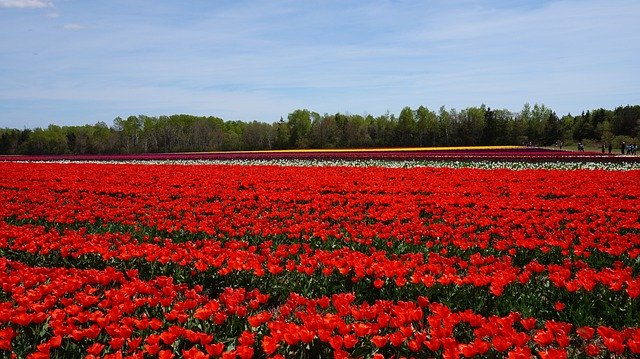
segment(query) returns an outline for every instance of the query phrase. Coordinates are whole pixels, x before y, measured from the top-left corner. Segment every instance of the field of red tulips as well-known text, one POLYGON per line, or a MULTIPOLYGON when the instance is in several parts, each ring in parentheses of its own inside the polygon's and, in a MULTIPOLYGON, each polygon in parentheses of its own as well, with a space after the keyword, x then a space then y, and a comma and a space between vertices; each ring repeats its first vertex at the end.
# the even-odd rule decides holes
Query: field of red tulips
POLYGON ((555 358, 570 357, 619 358, 640 356, 640 171, 525 169, 314 167, 217 165, 49 163, 0 162, 0 357, 33 358, 173 358, 317 358, 464 357, 555 358))

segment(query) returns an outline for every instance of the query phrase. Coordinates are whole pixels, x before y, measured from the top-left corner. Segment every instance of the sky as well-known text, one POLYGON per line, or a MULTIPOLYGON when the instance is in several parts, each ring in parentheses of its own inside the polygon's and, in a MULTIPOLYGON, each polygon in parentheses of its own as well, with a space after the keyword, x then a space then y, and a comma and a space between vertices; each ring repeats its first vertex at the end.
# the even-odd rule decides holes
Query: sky
POLYGON ((56 125, 112 124, 116 117, 186 114, 219 117, 225 120, 275 122, 297 109, 308 109, 323 114, 399 114, 402 108, 462 109, 479 105, 519 112, 525 103, 546 105, 560 116, 595 109, 640 104, 640 0, 499 1, 447 0, 404 1, 327 0, 323 1, 95 0, 0 0, 0 128, 32 128, 56 125))

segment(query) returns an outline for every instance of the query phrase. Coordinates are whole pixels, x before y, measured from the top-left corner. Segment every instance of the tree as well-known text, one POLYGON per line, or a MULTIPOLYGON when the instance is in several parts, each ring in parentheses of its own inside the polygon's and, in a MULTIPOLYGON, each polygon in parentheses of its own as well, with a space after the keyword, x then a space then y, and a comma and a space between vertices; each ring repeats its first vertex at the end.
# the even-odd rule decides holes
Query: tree
POLYGON ((545 122, 544 126, 543 137, 544 145, 549 146, 555 144, 561 137, 562 132, 561 129, 560 121, 555 112, 551 112, 545 122))
POLYGON ((560 139, 563 143, 564 142, 572 138, 572 134, 574 125, 575 123, 575 119, 571 114, 567 114, 560 119, 561 135, 560 139))
POLYGON ((66 135, 61 127, 56 125, 49 125, 47 129, 37 128, 32 132, 26 145, 28 154, 44 154, 49 155, 69 153, 68 140, 66 135))
POLYGON ((266 123, 262 123, 257 121, 254 121, 245 125, 242 137, 242 148, 246 150, 259 150, 272 149, 274 144, 275 134, 274 128, 266 123))
POLYGON ((577 141, 581 141, 585 139, 595 139, 595 130, 592 126, 590 118, 592 117, 589 111, 585 112, 578 116, 574 120, 573 135, 573 139, 577 141))
POLYGON ((89 125, 79 126, 63 127, 63 132, 65 132, 67 137, 67 142, 68 148, 71 153, 78 154, 85 154, 93 152, 92 146, 91 139, 94 135, 94 127, 89 125))
MULTIPOLYGON (((451 114, 448 112, 444 106, 441 106, 439 110, 437 119, 438 123, 438 127, 440 135, 440 145, 445 145, 447 146, 451 144, 450 137, 453 131, 452 129, 453 121, 451 114)), ((455 113, 454 109, 451 110, 455 113)))
POLYGON ((545 123, 547 120, 551 112, 545 105, 536 103, 531 111, 530 116, 528 120, 527 127, 527 135, 530 141, 534 143, 538 143, 542 141, 545 123))
POLYGON ((520 134, 520 128, 513 114, 508 109, 492 109, 492 115, 495 122, 496 132, 496 136, 494 144, 507 145, 516 145, 520 144, 518 137, 520 134))
POLYGON ((402 109, 399 116, 398 121, 396 128, 396 145, 403 146, 412 146, 415 144, 416 132, 416 123, 413 112, 410 107, 407 106, 402 109))
POLYGON ((374 146, 379 147, 383 147, 390 146, 393 140, 394 125, 393 124, 387 114, 387 115, 382 115, 375 118, 371 118, 368 122, 368 132, 374 146))
POLYGON ((0 154, 10 154, 10 155, 23 153, 25 145, 28 141, 32 131, 29 129, 22 130, 12 129, 0 129, 0 154))
POLYGON ((382 146, 388 147, 393 146, 397 146, 396 138, 398 121, 394 114, 390 114, 387 110, 387 113, 379 118, 383 129, 383 134, 384 142, 382 146))
POLYGON ((600 141, 607 144, 612 143, 613 140, 615 136, 614 135, 612 131, 613 127, 609 121, 605 121, 599 124, 598 125, 596 131, 599 135, 599 137, 600 141))
POLYGON ((90 139, 90 145, 91 153, 103 154, 108 153, 116 153, 117 149, 115 148, 115 144, 117 143, 115 135, 105 122, 98 122, 93 126, 94 128, 93 133, 90 139))
POLYGON ((362 116, 358 115, 353 115, 346 118, 346 122, 343 128, 344 133, 344 137, 343 146, 348 148, 365 147, 370 146, 372 141, 370 136, 368 132, 368 124, 362 116))
POLYGON ((317 118, 312 122, 310 135, 311 145, 315 148, 333 148, 337 146, 340 137, 339 134, 339 130, 334 116, 325 115, 317 118))
POLYGON ((244 128, 244 123, 241 121, 228 121, 224 123, 224 140, 222 150, 230 150, 234 151, 242 149, 242 139, 244 128))
MULTIPOLYGON (((209 151, 221 149, 224 141, 224 134, 225 122, 221 119, 212 116, 210 117, 203 117, 195 118, 189 129, 189 141, 194 149, 198 151, 209 151)), ((246 129, 247 124, 242 123, 241 126, 246 129)), ((238 132, 242 132, 241 128, 238 132)))
POLYGON ((159 152, 159 134, 160 136, 159 122, 158 118, 146 116, 144 116, 143 121, 143 127, 142 140, 143 144, 144 152, 159 152))
POLYGON ((484 128, 483 139, 482 144, 487 145, 496 145, 496 140, 499 134, 498 124, 494 112, 491 108, 487 108, 484 115, 484 128))
POLYGON ((612 119, 613 133, 617 135, 623 135, 631 137, 638 137, 640 134, 640 105, 630 106, 628 105, 623 107, 621 106, 614 110, 614 118, 612 119))
MULTIPOLYGON (((309 145, 309 135, 311 128, 311 117, 312 115, 310 111, 306 109, 302 110, 298 109, 288 115, 288 125, 290 134, 289 137, 289 146, 292 148, 307 148, 309 145)), ((317 114, 313 114, 319 116, 317 114)))
POLYGON ((483 105, 462 110, 440 108, 437 114, 421 105, 415 112, 408 106, 403 108, 398 118, 388 112, 380 116, 341 114, 319 116, 316 112, 300 109, 289 114, 286 121, 282 118, 275 123, 228 121, 212 116, 206 117, 183 114, 155 117, 141 115, 115 118, 111 127, 102 122, 81 126, 51 126, 34 130, 0 129, 0 154, 88 154, 236 150, 280 149, 313 147, 317 148, 392 147, 396 146, 457 145, 553 144, 558 140, 574 139, 580 141, 586 139, 617 145, 622 141, 636 142, 640 131, 640 105, 619 107, 612 111, 600 108, 574 117, 568 114, 559 119, 555 113, 543 105, 525 104, 521 112, 514 114, 507 110, 496 110, 483 105))
POLYGON ((114 120, 114 129, 119 135, 121 140, 122 148, 125 153, 132 153, 137 152, 141 133, 142 132, 143 120, 135 116, 129 116, 125 121, 120 117, 116 117, 114 120))
POLYGON ((529 140, 527 134, 527 124, 528 120, 522 116, 522 111, 514 116, 513 121, 513 132, 512 137, 515 142, 512 144, 519 145, 525 145, 529 143, 529 140))
POLYGON ((615 114, 611 111, 600 108, 592 112, 591 121, 591 127, 593 131, 591 139, 599 139, 600 134, 599 134, 597 129, 602 123, 607 122, 611 123, 615 114))
POLYGON ((416 112, 417 121, 416 122, 416 128, 417 142, 420 147, 428 145, 435 146, 437 138, 438 131, 437 124, 437 118, 436 114, 428 109, 424 106, 420 106, 416 112))
POLYGON ((279 122, 275 124, 276 131, 275 148, 280 149, 285 149, 290 148, 290 133, 289 126, 284 121, 282 117, 281 117, 279 122))
POLYGON ((485 108, 483 104, 481 107, 470 107, 465 109, 460 112, 458 132, 456 138, 458 140, 457 145, 478 145, 483 141, 485 117, 485 108))

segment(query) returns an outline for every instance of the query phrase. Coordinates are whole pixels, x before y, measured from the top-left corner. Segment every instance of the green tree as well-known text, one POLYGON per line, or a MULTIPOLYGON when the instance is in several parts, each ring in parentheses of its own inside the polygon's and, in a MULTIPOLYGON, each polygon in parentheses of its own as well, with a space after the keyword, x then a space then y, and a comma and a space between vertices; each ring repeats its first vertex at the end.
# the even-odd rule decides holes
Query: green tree
POLYGON ((337 146, 340 136, 339 130, 334 116, 332 116, 325 114, 324 116, 315 118, 311 126, 311 130, 310 134, 311 144, 314 148, 333 148, 337 146))
POLYGON ((420 106, 416 112, 417 121, 416 122, 416 133, 418 141, 418 145, 422 147, 428 145, 435 146, 437 138, 438 130, 437 118, 436 114, 428 109, 424 106, 420 106))
POLYGON ((374 118, 370 115, 371 119, 368 121, 368 132, 374 146, 379 147, 384 147, 389 146, 393 139, 393 135, 394 127, 387 115, 382 115, 374 118))
MULTIPOLYGON (((439 110, 437 119, 438 123, 438 127, 440 135, 439 138, 440 138, 439 145, 449 146, 452 143, 450 138, 453 132, 453 118, 450 112, 448 112, 444 106, 441 106, 439 110)), ((455 110, 451 110, 455 113, 455 110)))
POLYGON ((222 148, 224 150, 234 151, 242 149, 242 138, 245 124, 241 121, 228 121, 224 123, 224 140, 222 148))
POLYGON ((259 150, 272 149, 274 144, 275 136, 275 132, 273 127, 267 124, 256 121, 254 121, 245 125, 242 137, 242 148, 246 150, 259 150))
POLYGON ((599 139, 601 134, 598 132, 598 128, 602 123, 607 122, 611 123, 613 121, 614 113, 611 111, 600 108, 601 109, 594 110, 590 119, 591 127, 593 131, 590 138, 595 140, 599 139))
POLYGON ((560 139, 562 134, 560 121, 555 112, 551 112, 548 117, 544 124, 543 137, 543 144, 547 146, 553 145, 560 139))
POLYGON ((456 145, 478 145, 483 141, 485 117, 485 108, 483 104, 481 107, 470 107, 465 109, 460 112, 456 137, 457 141, 456 145))
POLYGON ((0 154, 9 154, 11 155, 23 153, 25 152, 24 148, 26 145, 32 132, 30 129, 19 130, 15 129, 0 129, 0 154))
POLYGON ((62 127, 52 124, 47 127, 47 129, 37 128, 32 132, 26 145, 28 154, 45 154, 49 155, 60 154, 65 154, 70 152, 68 146, 68 139, 62 127))
POLYGON ((136 116, 129 116, 125 121, 120 117, 114 118, 114 128, 120 138, 123 152, 128 153, 133 153, 138 151, 141 134, 142 132, 143 120, 136 116))
POLYGON ((113 126, 109 127, 103 122, 81 126, 52 126, 32 130, 0 129, 0 154, 123 153, 235 150, 301 148, 366 147, 371 146, 386 147, 399 146, 503 144, 551 144, 558 140, 566 140, 572 137, 576 140, 592 139, 618 146, 621 141, 636 141, 640 132, 640 105, 619 107, 612 111, 604 109, 583 112, 578 116, 566 115, 559 119, 555 113, 543 105, 525 104, 521 112, 514 114, 506 110, 496 110, 484 106, 467 108, 459 112, 442 106, 437 114, 421 105, 415 112, 409 107, 403 108, 398 118, 388 112, 382 116, 341 114, 321 116, 308 110, 297 110, 288 115, 288 119, 271 124, 259 122, 226 121, 212 116, 206 117, 183 114, 155 117, 140 115, 114 119, 113 126))
POLYGON ((609 121, 605 121, 599 124, 598 125, 596 131, 598 133, 600 141, 607 144, 612 143, 613 140, 615 136, 614 135, 612 131, 613 127, 609 121))
POLYGON ((290 132, 289 127, 282 117, 281 117, 279 122, 274 125, 276 131, 275 148, 280 149, 285 149, 290 148, 290 132))
POLYGON ((396 128, 396 145, 403 146, 411 146, 415 145, 416 133, 417 128, 415 119, 413 111, 410 107, 406 106, 401 110, 396 128))
POLYGON ((344 133, 343 142, 343 146, 348 148, 365 147, 370 146, 372 141, 368 131, 368 124, 364 117, 357 115, 351 115, 353 116, 348 116, 343 128, 344 133))
POLYGON ((94 128, 93 133, 90 139, 90 143, 91 153, 103 154, 110 153, 114 153, 118 152, 116 147, 117 142, 115 133, 111 130, 105 122, 98 122, 93 126, 94 128))
POLYGON ((573 139, 577 141, 581 141, 584 139, 594 139, 595 135, 595 130, 592 126, 591 119, 591 115, 589 111, 585 112, 587 113, 583 112, 580 116, 577 116, 574 120, 573 135, 573 139))
POLYGON ((536 103, 533 107, 530 114, 527 125, 527 135, 530 141, 534 143, 538 143, 542 142, 545 123, 548 119, 551 112, 545 105, 536 103))
MULTIPOLYGON (((309 135, 311 128, 312 118, 312 113, 306 109, 298 109, 288 115, 289 139, 289 148, 305 148, 309 147, 309 135)), ((314 117, 319 115, 314 113, 314 117)))
POLYGON ((520 129, 514 116, 508 109, 492 109, 492 115, 495 122, 496 132, 495 145, 516 145, 521 143, 518 139, 520 129))
POLYGON ((573 128, 575 124, 575 119, 571 114, 567 114, 560 119, 561 127, 561 135, 560 140, 564 143, 569 140, 572 139, 573 128))
POLYGON ((628 105, 623 107, 621 106, 614 110, 614 117, 612 120, 613 133, 616 135, 622 135, 637 138, 640 134, 640 105, 630 106, 628 105))
POLYGON ((491 108, 487 108, 484 114, 484 124, 483 139, 482 144, 487 145, 495 145, 497 139, 499 135, 499 131, 498 124, 494 111, 491 110, 491 108))

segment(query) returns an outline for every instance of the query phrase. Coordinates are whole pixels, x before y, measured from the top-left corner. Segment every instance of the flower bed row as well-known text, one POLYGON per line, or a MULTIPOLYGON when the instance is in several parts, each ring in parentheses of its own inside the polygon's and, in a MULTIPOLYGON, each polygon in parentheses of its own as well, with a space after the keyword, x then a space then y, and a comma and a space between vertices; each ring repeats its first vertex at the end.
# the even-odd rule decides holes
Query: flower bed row
POLYGON ((603 353, 626 354, 640 354, 640 328, 618 330, 605 326, 575 328, 570 322, 542 321, 513 312, 505 316, 483 316, 470 311, 454 312, 442 304, 430 302, 426 297, 397 302, 378 300, 371 304, 355 304, 356 296, 350 292, 312 299, 292 293, 283 304, 274 307, 269 304, 269 296, 254 290, 225 288, 216 299, 201 295, 202 288, 174 284, 170 277, 159 277, 149 281, 139 280, 136 269, 120 272, 109 267, 102 271, 59 268, 30 267, 17 262, 0 259, 3 300, 0 304, 0 351, 9 351, 32 358, 45 358, 62 353, 67 357, 119 357, 123 355, 134 358, 152 355, 169 358, 177 354, 191 358, 220 356, 250 358, 256 355, 278 356, 331 355, 335 357, 380 356, 399 353, 413 356, 436 355, 451 358, 503 353, 518 357, 530 357, 534 351, 542 357, 555 358, 574 354, 581 351, 593 356, 603 353))
POLYGON ((334 150, 305 150, 225 152, 171 153, 84 155, 26 156, 0 156, 0 161, 149 161, 160 160, 183 161, 211 160, 218 161, 241 160, 346 160, 350 161, 363 160, 412 161, 428 160, 437 161, 477 161, 481 160, 500 161, 583 161, 606 162, 640 162, 640 157, 621 156, 596 152, 583 152, 556 150, 547 148, 508 146, 497 146, 493 147, 443 148, 405 148, 334 150))
POLYGON ((0 188, 4 200, 0 212, 0 218, 43 224, 84 228, 95 227, 94 231, 116 231, 171 238, 177 242, 208 238, 242 238, 246 236, 303 238, 316 237, 323 241, 338 239, 338 246, 374 245, 378 250, 405 246, 411 250, 445 250, 460 254, 487 251, 501 256, 514 250, 525 249, 595 261, 608 257, 631 263, 640 253, 637 237, 640 227, 636 214, 639 195, 636 172, 600 171, 524 171, 453 169, 304 168, 221 166, 146 166, 141 174, 138 166, 27 164, 12 164, 0 166, 7 178, 0 188))

